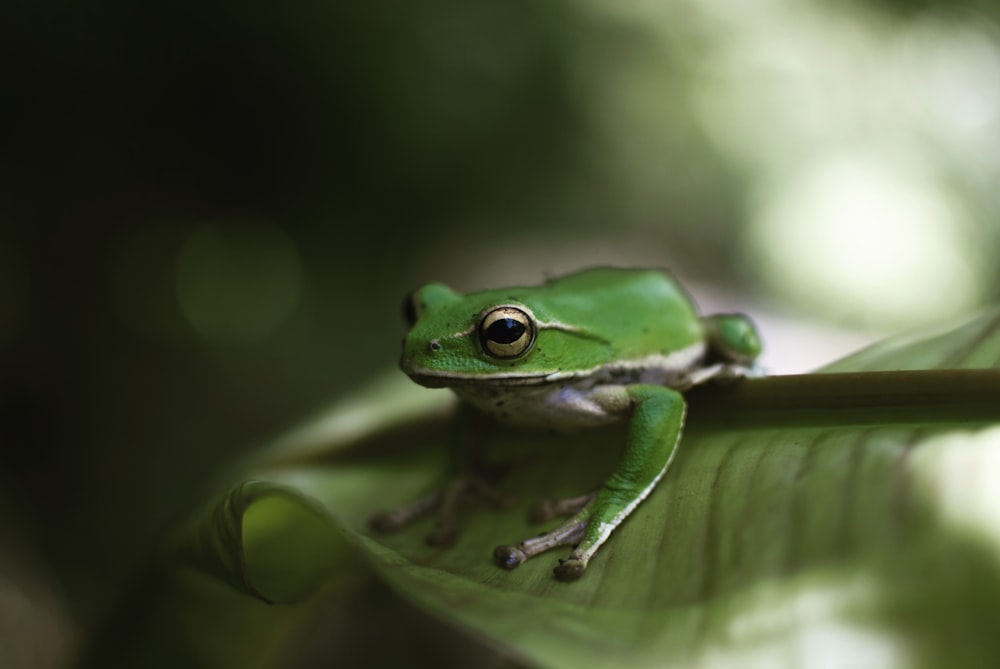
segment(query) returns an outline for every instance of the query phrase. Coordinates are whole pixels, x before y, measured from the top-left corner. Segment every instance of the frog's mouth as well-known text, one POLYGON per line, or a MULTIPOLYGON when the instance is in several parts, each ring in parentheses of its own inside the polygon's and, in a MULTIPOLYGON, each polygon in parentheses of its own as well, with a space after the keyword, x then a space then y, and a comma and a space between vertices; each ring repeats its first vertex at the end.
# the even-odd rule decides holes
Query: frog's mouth
POLYGON ((439 372, 409 365, 404 362, 400 367, 413 381, 424 387, 433 388, 468 386, 518 386, 543 384, 552 380, 549 374, 538 374, 506 373, 483 375, 467 374, 452 372, 439 372))

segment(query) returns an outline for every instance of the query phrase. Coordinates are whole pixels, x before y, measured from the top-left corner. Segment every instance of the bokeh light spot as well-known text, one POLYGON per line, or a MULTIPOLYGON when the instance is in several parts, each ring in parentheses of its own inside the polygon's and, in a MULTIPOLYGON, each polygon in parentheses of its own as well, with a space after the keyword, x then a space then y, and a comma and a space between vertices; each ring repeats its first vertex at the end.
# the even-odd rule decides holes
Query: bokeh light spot
POLYGON ((204 338, 221 343, 231 343, 255 341, 270 335, 289 318, 298 302, 301 289, 302 273, 299 255, 293 243, 280 227, 270 223, 241 221, 210 224, 196 229, 183 244, 178 257, 176 275, 177 292, 182 311, 193 329, 204 338))
POLYGON ((1000 146, 997 136, 1000 129, 1000 30, 985 18, 969 13, 942 10, 930 13, 901 34, 894 54, 910 90, 908 97, 925 116, 922 120, 935 135, 972 160, 981 159, 988 166, 996 168, 1000 146))
POLYGON ((916 170, 908 170, 904 161, 888 160, 884 154, 857 153, 835 156, 811 165, 766 190, 758 202, 752 233, 762 271, 775 289, 806 304, 817 303, 847 317, 881 327, 940 319, 969 308, 978 298, 976 283, 976 255, 964 247, 965 229, 968 224, 963 211, 952 195, 916 170))

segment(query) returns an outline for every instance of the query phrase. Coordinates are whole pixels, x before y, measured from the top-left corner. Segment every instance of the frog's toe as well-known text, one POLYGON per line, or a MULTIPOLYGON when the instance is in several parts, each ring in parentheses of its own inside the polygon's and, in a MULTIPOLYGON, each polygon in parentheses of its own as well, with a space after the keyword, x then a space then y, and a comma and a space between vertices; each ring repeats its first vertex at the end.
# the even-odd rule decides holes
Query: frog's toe
POLYGON ((516 546, 512 545, 504 545, 495 547, 493 554, 495 562, 504 569, 511 570, 523 564, 529 557, 523 550, 516 546))
POLYGON ((582 558, 572 557, 560 560, 560 563, 554 568, 553 573, 558 580, 565 581, 572 581, 578 579, 585 571, 587 564, 582 558))

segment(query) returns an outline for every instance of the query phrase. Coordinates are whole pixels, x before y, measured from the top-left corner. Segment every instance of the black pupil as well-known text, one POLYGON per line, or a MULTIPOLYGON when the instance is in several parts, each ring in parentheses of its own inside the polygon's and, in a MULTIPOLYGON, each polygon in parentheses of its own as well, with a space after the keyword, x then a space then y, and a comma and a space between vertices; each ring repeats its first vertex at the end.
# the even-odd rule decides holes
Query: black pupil
POLYGON ((510 344, 522 337, 526 329, 524 324, 512 318, 502 318, 492 323, 487 329, 486 334, 489 340, 499 344, 510 344))

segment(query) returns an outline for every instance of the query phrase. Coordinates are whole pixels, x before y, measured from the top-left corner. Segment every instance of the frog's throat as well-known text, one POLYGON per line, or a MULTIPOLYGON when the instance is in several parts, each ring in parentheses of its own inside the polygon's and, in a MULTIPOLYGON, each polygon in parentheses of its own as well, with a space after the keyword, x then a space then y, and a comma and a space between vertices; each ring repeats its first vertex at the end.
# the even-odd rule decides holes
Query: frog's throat
POLYGON ((605 378, 612 380, 627 377, 641 378, 646 373, 652 372, 670 376, 680 376, 696 368, 701 362, 705 353, 705 344, 699 343, 668 354, 652 354, 638 359, 618 361, 580 370, 559 370, 548 372, 495 372, 483 374, 442 371, 424 368, 405 362, 401 366, 404 372, 415 382, 429 388, 451 387, 471 385, 488 386, 530 386, 551 383, 562 383, 576 379, 595 378, 605 378))

